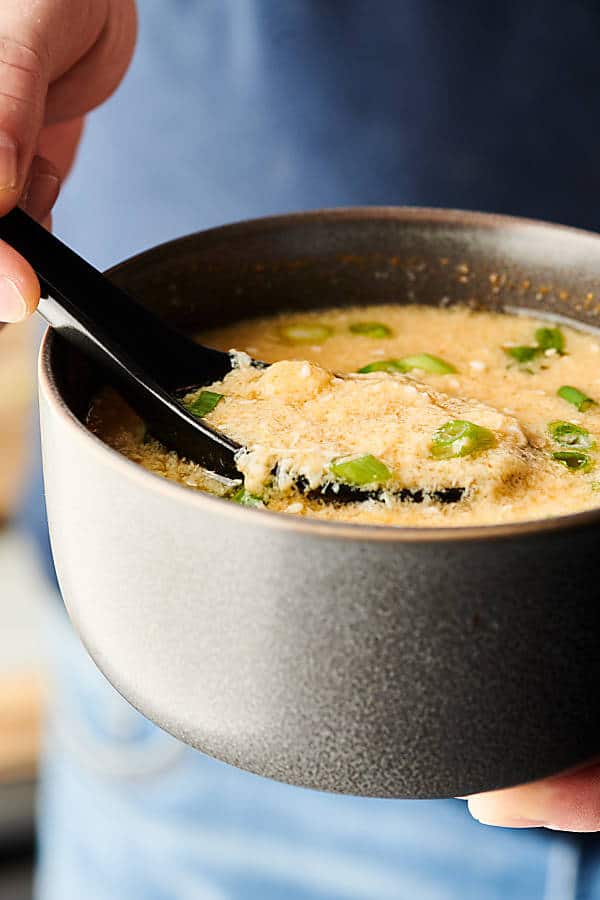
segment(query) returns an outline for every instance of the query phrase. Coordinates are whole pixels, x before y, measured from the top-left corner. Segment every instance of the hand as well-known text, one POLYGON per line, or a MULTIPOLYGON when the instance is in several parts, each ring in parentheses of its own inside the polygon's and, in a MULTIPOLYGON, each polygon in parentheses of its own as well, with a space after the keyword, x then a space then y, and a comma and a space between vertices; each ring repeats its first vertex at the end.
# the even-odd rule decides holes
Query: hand
MULTIPOLYGON (((0 0, 0 217, 19 203, 33 217, 47 225, 62 182, 71 166, 82 131, 84 115, 107 98, 120 83, 133 54, 137 24, 134 0, 0 0)), ((11 248, 0 241, 0 323, 20 321, 33 312, 39 300, 39 284, 30 266, 11 248)))
POLYGON ((485 824, 516 828, 545 827, 555 830, 573 832, 600 832, 600 764, 597 760, 566 773, 518 787, 468 797, 469 809, 473 817, 485 824))

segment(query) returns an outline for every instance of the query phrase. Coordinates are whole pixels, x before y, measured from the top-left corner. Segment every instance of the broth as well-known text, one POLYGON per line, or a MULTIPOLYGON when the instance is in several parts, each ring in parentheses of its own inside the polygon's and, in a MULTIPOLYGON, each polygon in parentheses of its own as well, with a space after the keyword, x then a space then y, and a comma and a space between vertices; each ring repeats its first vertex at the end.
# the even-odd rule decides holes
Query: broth
POLYGON ((243 489, 176 456, 146 435, 144 425, 113 391, 106 389, 94 401, 88 425, 108 444, 153 472, 193 488, 291 514, 360 523, 413 526, 471 525, 535 519, 584 510, 600 505, 600 454, 595 445, 600 436, 600 355, 600 344, 595 334, 528 316, 468 309, 386 304, 253 319, 199 335, 203 342, 224 350, 237 348, 239 365, 224 381, 196 392, 187 399, 208 421, 248 448, 238 462, 246 481, 243 489), (243 354, 277 365, 262 371, 249 366, 243 354))

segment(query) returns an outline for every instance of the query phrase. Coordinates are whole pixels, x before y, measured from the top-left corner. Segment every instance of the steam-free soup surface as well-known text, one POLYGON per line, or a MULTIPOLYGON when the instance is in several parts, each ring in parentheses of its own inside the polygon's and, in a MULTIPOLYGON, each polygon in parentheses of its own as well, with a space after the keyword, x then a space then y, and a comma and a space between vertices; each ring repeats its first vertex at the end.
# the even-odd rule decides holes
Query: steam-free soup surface
POLYGON ((600 345, 594 334, 526 316, 468 310, 462 306, 442 309, 413 305, 383 305, 254 319, 200 335, 202 341, 220 349, 241 351, 238 367, 223 381, 199 390, 186 399, 192 410, 248 448, 238 461, 246 483, 242 486, 213 476, 161 446, 147 434, 143 424, 112 390, 100 393, 90 414, 90 427, 115 449, 161 476, 238 501, 299 515, 361 523, 428 526, 486 524, 533 519, 583 510, 600 504, 600 454, 596 445, 600 437, 600 345), (251 367, 243 354, 275 364, 263 371, 251 367))

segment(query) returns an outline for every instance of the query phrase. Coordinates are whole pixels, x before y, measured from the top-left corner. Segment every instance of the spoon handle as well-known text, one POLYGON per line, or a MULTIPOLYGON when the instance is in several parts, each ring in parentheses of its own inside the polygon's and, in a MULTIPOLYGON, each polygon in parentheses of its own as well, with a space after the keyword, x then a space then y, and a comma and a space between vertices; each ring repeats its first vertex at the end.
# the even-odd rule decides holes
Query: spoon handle
POLYGON ((177 399, 177 390, 221 379, 231 368, 230 355, 198 344, 175 330, 125 293, 102 274, 18 208, 0 219, 0 237, 27 259, 39 278, 42 290, 39 312, 56 331, 108 370, 128 400, 144 420, 152 434, 187 458, 195 460, 212 470, 234 478, 239 476, 234 456, 239 447, 234 441, 191 414, 177 399))
POLYGON ((138 363, 161 387, 172 391, 185 386, 221 379, 231 367, 228 354, 197 344, 175 330, 119 288, 106 277, 20 209, 15 209, 0 220, 0 237, 26 258, 38 276, 42 291, 39 312, 52 327, 86 352, 106 363, 106 356, 126 355, 131 364, 138 363))

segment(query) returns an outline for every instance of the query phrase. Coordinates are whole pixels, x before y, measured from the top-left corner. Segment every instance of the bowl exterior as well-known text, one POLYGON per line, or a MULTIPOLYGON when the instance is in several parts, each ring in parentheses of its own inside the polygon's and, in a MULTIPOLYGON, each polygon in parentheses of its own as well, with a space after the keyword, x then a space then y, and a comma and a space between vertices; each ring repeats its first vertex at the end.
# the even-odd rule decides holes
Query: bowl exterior
POLYGON ((265 776, 320 789, 372 796, 409 797, 451 796, 526 781, 573 764, 599 749, 596 689, 599 679, 597 586, 600 576, 597 532, 590 530, 478 541, 434 542, 368 541, 274 525, 269 514, 244 509, 232 515, 226 501, 209 500, 201 513, 182 488, 170 491, 75 428, 44 390, 41 398, 46 489, 54 554, 63 595, 73 621, 99 668, 129 701, 171 734, 216 757, 265 776))
MULTIPOLYGON (((574 765, 600 752, 600 724, 597 712, 600 557, 598 516, 579 517, 567 526, 493 529, 440 539, 440 535, 325 525, 244 508, 162 481, 105 447, 79 422, 90 390, 83 360, 76 360, 67 378, 68 349, 50 334, 41 355, 41 411, 45 480, 53 551, 64 599, 73 621, 95 662, 121 694, 162 728, 204 752, 261 775, 323 790, 382 797, 449 797, 528 781, 574 765)), ((223 296, 244 296, 229 289, 232 258, 279 255, 266 281, 263 267, 248 268, 240 279, 252 303, 277 303, 277 293, 289 283, 299 307, 314 301, 312 264, 283 266, 279 258, 331 242, 331 255, 321 262, 320 297, 372 276, 394 297, 397 263, 359 261, 355 272, 333 259, 353 238, 360 247, 396 245, 405 222, 424 226, 423 246, 443 244, 449 257, 465 226, 465 252, 480 240, 486 259, 498 226, 511 258, 521 254, 550 277, 554 263, 545 250, 546 241, 566 247, 561 259, 585 289, 581 259, 592 259, 600 274, 599 239, 567 230, 472 215, 463 227, 458 213, 357 212, 351 222, 335 213, 298 218, 287 239, 281 224, 245 228, 181 241, 127 264, 118 278, 138 294, 148 285, 156 309, 167 296, 170 313, 192 308, 178 292, 187 279, 193 297, 201 259, 209 304, 221 313, 223 296)), ((412 262, 406 281, 418 301, 419 278, 432 302, 444 296, 449 261, 443 256, 434 275, 412 262)), ((557 290, 547 300, 567 314, 567 302, 557 290)), ((423 251, 416 231, 410 258, 423 251)), ((480 287, 497 284, 483 272, 480 287)))

